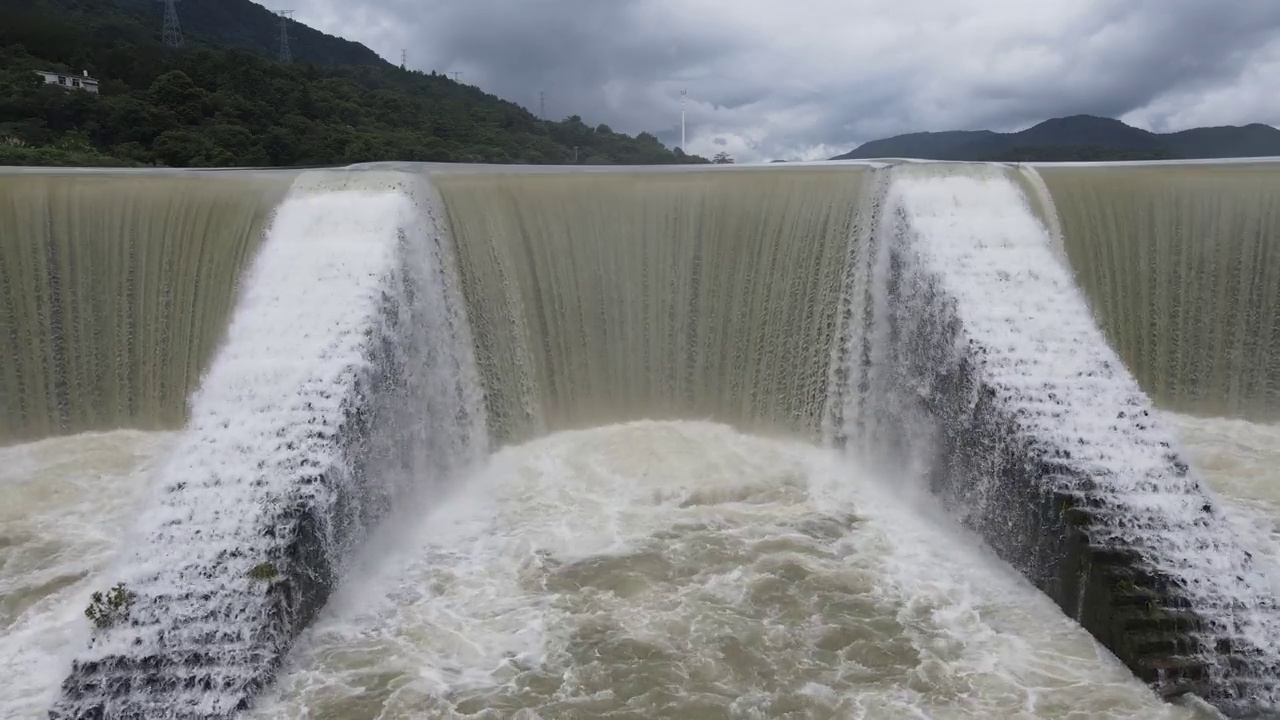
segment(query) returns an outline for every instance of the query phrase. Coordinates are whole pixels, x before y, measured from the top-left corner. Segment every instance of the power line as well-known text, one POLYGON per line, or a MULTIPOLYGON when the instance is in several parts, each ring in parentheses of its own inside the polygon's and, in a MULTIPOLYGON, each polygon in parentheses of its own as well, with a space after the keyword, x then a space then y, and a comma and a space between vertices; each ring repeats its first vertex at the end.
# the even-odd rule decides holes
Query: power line
POLYGON ((680 151, 683 152, 690 152, 685 149, 685 96, 690 94, 688 90, 680 90, 680 151))
POLYGON ((291 63, 292 59, 291 51, 289 43, 288 24, 290 18, 294 11, 280 11, 280 33, 279 56, 279 61, 286 64, 291 63))
POLYGON ((165 46, 171 48, 181 48, 184 42, 176 8, 177 0, 158 0, 164 3, 164 18, 162 39, 165 46))

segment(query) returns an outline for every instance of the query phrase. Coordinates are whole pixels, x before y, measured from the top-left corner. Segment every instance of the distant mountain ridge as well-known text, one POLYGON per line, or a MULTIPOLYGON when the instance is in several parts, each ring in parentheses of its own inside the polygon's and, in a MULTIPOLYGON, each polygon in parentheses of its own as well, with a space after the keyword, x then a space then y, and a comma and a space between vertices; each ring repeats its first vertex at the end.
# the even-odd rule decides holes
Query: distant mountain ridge
POLYGON ((1280 130, 1264 124, 1198 128, 1167 134, 1154 133, 1130 126, 1118 120, 1086 115, 1049 119, 1021 132, 999 133, 986 130, 911 133, 869 142, 832 159, 908 158, 968 161, 1060 161, 1085 160, 1199 159, 1280 156, 1280 130))

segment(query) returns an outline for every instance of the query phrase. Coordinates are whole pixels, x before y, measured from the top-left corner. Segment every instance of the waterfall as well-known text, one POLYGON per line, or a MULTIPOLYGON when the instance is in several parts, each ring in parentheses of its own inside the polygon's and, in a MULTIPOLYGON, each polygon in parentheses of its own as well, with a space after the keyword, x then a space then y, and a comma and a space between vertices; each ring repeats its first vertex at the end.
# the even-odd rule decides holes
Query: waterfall
POLYGON ((761 431, 780 431, 818 437, 837 313, 851 242, 868 218, 859 212, 865 169, 857 167, 798 171, 659 172, 594 174, 442 174, 436 177, 457 240, 463 284, 474 328, 495 439, 516 440, 547 431, 639 418, 707 418, 761 431))
POLYGON ((1039 170, 1061 215, 1066 253, 1107 337, 1147 392, 1168 407, 1194 413, 1237 416, 1266 420, 1280 419, 1280 171, 1275 163, 1218 166, 1052 167, 1039 170))
POLYGON ((350 550, 399 497, 445 478, 484 452, 484 426, 464 309, 448 282, 449 248, 432 215, 430 189, 401 177, 319 173, 302 177, 279 208, 247 278, 222 347, 192 400, 191 418, 168 462, 112 576, 135 595, 128 617, 93 634, 88 650, 78 655, 53 716, 230 717, 269 681, 293 638, 322 606, 350 550))
POLYGON ((0 356, 0 444, 49 435, 126 426, 155 429, 180 427, 186 416, 186 402, 224 333, 242 267, 255 250, 265 222, 291 181, 290 175, 63 173, 0 174, 0 335, 7 349, 0 356))
POLYGON ((1053 249, 1052 239, 1013 180, 997 168, 900 167, 890 171, 871 249, 861 255, 850 294, 861 310, 849 314, 850 373, 832 394, 848 412, 845 435, 862 441, 862 452, 884 463, 909 463, 960 518, 1146 680, 1164 687, 1193 687, 1226 709, 1246 711, 1275 707, 1280 653, 1280 619, 1273 588, 1234 535, 1212 496, 1178 455, 1172 434, 1154 417, 1154 408, 1092 321, 1087 303, 1053 249))
POLYGON ((638 419, 703 419, 832 446, 922 482, 987 543, 1148 682, 1164 690, 1198 692, 1232 713, 1280 706, 1280 618, 1268 569, 1255 562, 1158 417, 1157 406, 1271 418, 1280 406, 1279 174, 1269 166, 1017 168, 922 164, 599 172, 388 166, 302 173, 20 173, 0 176, 0 330, 15 350, 0 358, 0 443, 120 425, 182 430, 104 583, 122 582, 134 598, 125 616, 93 632, 76 654, 53 714, 225 718, 247 705, 276 672, 295 637, 322 606, 356 547, 407 495, 439 493, 492 448, 558 431, 638 419))

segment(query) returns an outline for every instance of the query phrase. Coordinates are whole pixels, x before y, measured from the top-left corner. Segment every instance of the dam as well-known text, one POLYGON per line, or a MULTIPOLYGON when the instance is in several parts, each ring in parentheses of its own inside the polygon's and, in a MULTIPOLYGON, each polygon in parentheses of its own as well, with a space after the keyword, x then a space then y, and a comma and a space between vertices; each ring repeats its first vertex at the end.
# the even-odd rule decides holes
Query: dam
POLYGON ((387 164, 304 171, 0 171, 0 508, 0 655, 11 662, 0 715, 55 718, 692 717, 1273 717, 1280 712, 1280 317, 1280 163, 1001 166, 888 162, 696 169, 503 167, 387 164), (123 589, 96 623, 84 609, 115 586, 123 589))

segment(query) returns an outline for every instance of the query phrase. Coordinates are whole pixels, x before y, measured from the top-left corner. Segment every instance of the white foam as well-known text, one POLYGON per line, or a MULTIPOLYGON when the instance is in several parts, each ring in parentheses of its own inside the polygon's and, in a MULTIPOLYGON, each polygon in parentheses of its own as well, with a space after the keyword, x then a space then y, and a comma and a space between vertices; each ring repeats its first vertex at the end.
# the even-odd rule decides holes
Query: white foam
POLYGON ((505 449, 447 501, 406 510, 401 524, 378 541, 295 650, 288 672, 253 718, 373 716, 396 718, 521 711, 543 717, 602 716, 612 711, 694 717, 698 703, 734 708, 734 716, 775 716, 784 706, 839 717, 1066 717, 1072 712, 1107 718, 1190 718, 1189 713, 1163 705, 1050 601, 984 550, 924 497, 905 503, 893 487, 870 482, 865 471, 836 453, 799 443, 744 436, 718 424, 642 422, 553 435, 524 446, 505 449), (764 668, 754 680, 745 673, 754 661, 764 668), (748 656, 726 657, 741 647, 748 656))
MULTIPOLYGON (((1220 624, 1213 630, 1246 646, 1257 645, 1273 659, 1280 650, 1280 628, 1273 619, 1274 601, 1267 578, 1251 563, 1228 522, 1202 511, 1206 503, 1217 501, 1193 473, 1175 474, 1168 452, 1176 441, 1093 322, 1085 300, 1064 268, 1053 256, 1050 240, 1012 182, 993 167, 946 173, 934 168, 897 168, 886 201, 882 237, 900 235, 906 271, 930 278, 963 325, 959 341, 977 343, 985 352, 970 353, 979 373, 1005 407, 1018 410, 1019 430, 1049 450, 1069 450, 1071 464, 1089 475, 1116 521, 1108 525, 1110 537, 1093 537, 1094 542, 1139 549, 1155 568, 1183 585, 1196 611, 1220 624)), ((915 310, 921 315, 938 311, 932 306, 915 310)))
MULTIPOLYGON (((313 458, 321 469, 340 463, 339 450, 330 440, 343 422, 342 406, 349 398, 366 357, 366 329, 380 326, 381 294, 388 275, 394 271, 399 227, 412 222, 413 208, 407 197, 389 193, 350 192, 290 198, 279 208, 268 239, 247 278, 225 341, 191 403, 191 419, 169 463, 161 470, 156 502, 139 518, 138 531, 145 539, 120 572, 125 580, 139 584, 181 564, 212 565, 221 554, 238 547, 248 551, 241 564, 252 568, 254 552, 265 553, 265 541, 245 531, 273 524, 280 493, 289 492, 299 455, 313 458), (323 437, 308 437, 312 429, 325 433, 323 437)), ((183 577, 183 586, 164 589, 169 592, 214 590, 229 582, 247 594, 252 582, 242 577, 197 578, 183 577)))
MULTIPOLYGON (((122 581, 139 596, 129 625, 98 634, 79 660, 199 651, 217 656, 214 688, 228 680, 233 692, 178 691, 136 703, 164 702, 164 712, 219 712, 239 701, 238 687, 263 671, 273 650, 258 647, 264 589, 247 574, 256 564, 274 559, 289 509, 303 502, 315 508, 329 560, 341 564, 345 544, 360 540, 362 522, 407 493, 438 483, 485 451, 484 420, 466 318, 431 193, 420 178, 367 174, 306 174, 278 210, 261 251, 248 273, 224 342, 190 404, 191 417, 127 543, 129 549, 112 568, 107 582, 122 581), (212 632, 220 639, 215 647, 206 638, 212 632)), ((162 655, 170 667, 181 658, 162 655)))
POLYGON ((1280 424, 1253 422, 1237 419, 1214 417, 1198 417, 1166 412, 1161 415, 1175 430, 1193 465, 1212 489, 1222 497, 1227 513, 1242 541, 1254 555, 1255 561, 1267 563, 1266 571, 1274 592, 1280 593, 1280 424))
POLYGON ((86 642, 89 626, 83 614, 91 590, 102 585, 101 573, 120 548, 120 530, 127 525, 147 491, 149 476, 176 439, 176 434, 120 431, 48 439, 28 444, 0 448, 0 677, 0 718, 43 718, 56 697, 65 670, 64 659, 68 651, 86 642))

